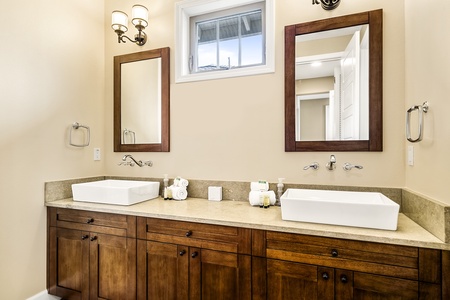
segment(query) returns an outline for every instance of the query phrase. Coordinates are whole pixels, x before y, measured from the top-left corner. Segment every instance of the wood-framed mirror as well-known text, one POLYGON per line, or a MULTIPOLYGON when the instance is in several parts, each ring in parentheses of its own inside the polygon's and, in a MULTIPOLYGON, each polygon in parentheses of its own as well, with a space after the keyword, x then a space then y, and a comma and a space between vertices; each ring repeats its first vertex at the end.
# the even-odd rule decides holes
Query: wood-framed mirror
POLYGON ((170 134, 169 130, 170 122, 170 49, 168 47, 122 55, 114 57, 114 152, 170 152, 170 134))
MULTIPOLYGON (((285 27, 285 152, 306 151, 382 151, 383 143, 382 130, 382 96, 383 92, 382 79, 382 26, 382 9, 292 25, 285 27), (325 80, 317 77, 331 75, 319 75, 313 79, 300 76, 300 66, 319 57, 325 57, 324 61, 329 62, 336 52, 341 55, 337 60, 339 65, 334 67, 334 75, 325 80), (329 47, 336 47, 339 43, 334 39, 322 40, 307 44, 299 44, 303 40, 316 40, 318 35, 325 34, 327 38, 337 33, 349 28, 357 28, 358 33, 352 33, 349 39, 356 42, 345 41, 344 50, 332 50, 333 55, 323 53, 329 47), (311 108, 312 101, 305 101, 319 98, 321 102, 317 101, 319 115, 313 115, 311 108), (351 72, 344 69, 353 70, 358 70, 362 79, 355 75, 353 81, 345 80, 351 72), (358 50, 345 50, 351 44, 357 44, 358 50), (359 60, 361 56, 362 65, 352 65, 355 60, 359 60), (318 87, 318 79, 329 83, 318 87), (352 114, 345 111, 354 103, 352 114), (351 57, 346 54, 356 52, 356 56, 351 57), (306 52, 305 57, 299 57, 302 51, 306 52), (314 49, 321 53, 311 53, 314 49), (307 132, 301 130, 308 129, 314 130, 307 132), (309 117, 301 119, 302 114, 309 117), (350 68, 348 62, 352 62, 350 68), (336 79, 339 75, 342 79, 336 79), (311 120, 306 123, 306 119, 311 120)), ((311 70, 304 73, 313 74, 311 70)))

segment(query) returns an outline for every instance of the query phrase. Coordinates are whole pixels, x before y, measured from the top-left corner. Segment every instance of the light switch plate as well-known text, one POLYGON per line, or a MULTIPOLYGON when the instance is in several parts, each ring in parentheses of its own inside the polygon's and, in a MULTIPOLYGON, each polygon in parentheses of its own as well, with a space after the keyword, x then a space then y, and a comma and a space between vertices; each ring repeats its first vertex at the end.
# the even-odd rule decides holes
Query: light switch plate
POLYGON ((101 160, 101 155, 100 148, 94 148, 94 161, 98 161, 101 160))

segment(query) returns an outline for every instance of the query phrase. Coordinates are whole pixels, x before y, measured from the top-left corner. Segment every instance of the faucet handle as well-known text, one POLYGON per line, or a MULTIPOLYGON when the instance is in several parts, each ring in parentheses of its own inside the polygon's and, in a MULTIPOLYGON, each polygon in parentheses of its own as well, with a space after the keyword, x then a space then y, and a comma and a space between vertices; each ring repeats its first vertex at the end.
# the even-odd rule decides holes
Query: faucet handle
POLYGON ((349 171, 354 168, 359 169, 359 170, 364 168, 362 167, 364 166, 358 165, 353 165, 347 162, 346 162, 343 167, 343 168, 345 171, 349 171))
POLYGON ((311 168, 315 170, 317 170, 319 167, 319 163, 315 162, 313 162, 313 163, 304 167, 303 170, 307 170, 311 168))

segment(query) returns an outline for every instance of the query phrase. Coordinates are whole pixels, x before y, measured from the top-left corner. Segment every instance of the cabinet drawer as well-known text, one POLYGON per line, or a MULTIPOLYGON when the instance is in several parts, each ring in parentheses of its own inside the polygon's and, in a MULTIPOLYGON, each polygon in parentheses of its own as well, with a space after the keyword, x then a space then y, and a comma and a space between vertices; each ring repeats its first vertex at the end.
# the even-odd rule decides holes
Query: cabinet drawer
POLYGON ((418 280, 419 256, 418 248, 366 242, 351 241, 347 240, 274 232, 267 232, 266 240, 267 246, 267 257, 272 258, 291 261, 325 266, 382 275, 391 276, 414 280, 418 280))
POLYGON ((150 218, 142 218, 138 217, 137 223, 138 238, 143 239, 170 243, 223 251, 236 253, 251 254, 251 230, 249 229, 226 226, 205 224, 181 221, 150 218))
POLYGON ((50 226, 55 226, 60 228, 64 228, 80 230, 121 236, 136 237, 136 217, 124 215, 95 212, 70 209, 56 208, 49 208, 48 212, 50 220, 50 226))

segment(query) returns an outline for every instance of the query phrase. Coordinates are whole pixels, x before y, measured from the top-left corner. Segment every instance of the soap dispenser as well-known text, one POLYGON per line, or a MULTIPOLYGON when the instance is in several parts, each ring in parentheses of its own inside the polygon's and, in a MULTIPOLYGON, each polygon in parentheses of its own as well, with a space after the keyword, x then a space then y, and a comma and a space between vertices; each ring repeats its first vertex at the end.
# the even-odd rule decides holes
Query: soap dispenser
POLYGON ((277 199, 275 205, 277 206, 281 206, 281 197, 283 193, 284 189, 284 187, 283 180, 286 178, 278 178, 277 191, 277 199))
POLYGON ((163 185, 164 185, 163 188, 163 196, 164 200, 168 200, 169 199, 168 190, 168 183, 169 181, 168 174, 164 174, 163 185))

